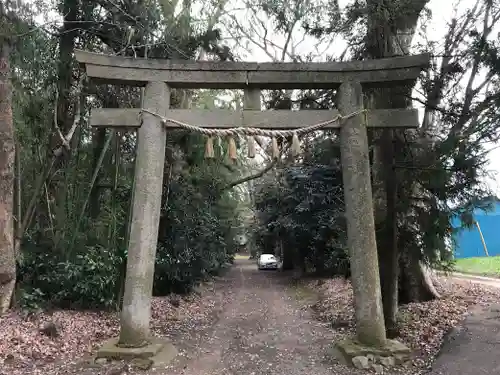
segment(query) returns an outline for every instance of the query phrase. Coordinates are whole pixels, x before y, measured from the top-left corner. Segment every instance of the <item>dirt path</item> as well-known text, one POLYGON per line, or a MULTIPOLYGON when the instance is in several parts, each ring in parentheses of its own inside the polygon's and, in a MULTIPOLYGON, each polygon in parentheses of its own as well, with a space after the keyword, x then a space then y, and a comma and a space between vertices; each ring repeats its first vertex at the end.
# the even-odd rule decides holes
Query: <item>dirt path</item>
POLYGON ((487 277, 476 275, 467 274, 459 273, 455 272, 450 275, 446 276, 440 276, 446 279, 446 278, 465 281, 469 281, 469 282, 495 288, 500 289, 500 279, 498 278, 487 277))
MULTIPOLYGON (((333 338, 333 331, 323 324, 314 320, 306 309, 301 308, 287 288, 287 279, 282 273, 270 271, 258 271, 254 263, 249 261, 238 261, 225 278, 230 282, 226 285, 230 289, 225 306, 211 332, 198 337, 196 344, 189 346, 193 349, 198 344, 198 350, 191 352, 188 359, 177 359, 173 366, 164 374, 189 375, 216 375, 243 374, 247 375, 302 374, 329 375, 340 372, 337 364, 333 373, 331 359, 327 354, 333 338)), ((353 373, 347 369, 344 373, 341 366, 341 374, 353 373)))
MULTIPOLYGON (((253 262, 239 260, 224 278, 225 298, 224 305, 216 323, 208 330, 185 335, 181 340, 173 343, 186 355, 178 357, 171 368, 162 371, 161 375, 300 375, 304 374, 325 375, 351 375, 360 371, 343 366, 331 358, 330 349, 338 333, 326 325, 315 320, 308 309, 301 306, 290 290, 290 280, 280 272, 258 271, 253 262)), ((499 308, 490 306, 476 311, 467 319, 463 327, 450 336, 429 375, 476 374, 500 374, 500 365, 492 353, 497 352, 500 328, 497 322, 499 308)), ((500 289, 500 280, 459 275, 451 275, 449 281, 458 280, 480 284, 500 289)))

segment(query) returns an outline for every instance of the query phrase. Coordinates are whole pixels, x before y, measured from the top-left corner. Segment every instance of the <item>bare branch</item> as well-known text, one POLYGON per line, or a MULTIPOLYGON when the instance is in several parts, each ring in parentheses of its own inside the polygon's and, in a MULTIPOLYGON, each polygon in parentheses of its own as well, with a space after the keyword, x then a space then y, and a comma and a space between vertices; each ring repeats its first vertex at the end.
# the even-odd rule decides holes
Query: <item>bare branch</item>
POLYGON ((267 173, 269 171, 276 165, 277 165, 277 159, 275 159, 265 167, 256 173, 255 174, 244 177, 229 184, 225 189, 229 189, 244 183, 261 177, 267 173))

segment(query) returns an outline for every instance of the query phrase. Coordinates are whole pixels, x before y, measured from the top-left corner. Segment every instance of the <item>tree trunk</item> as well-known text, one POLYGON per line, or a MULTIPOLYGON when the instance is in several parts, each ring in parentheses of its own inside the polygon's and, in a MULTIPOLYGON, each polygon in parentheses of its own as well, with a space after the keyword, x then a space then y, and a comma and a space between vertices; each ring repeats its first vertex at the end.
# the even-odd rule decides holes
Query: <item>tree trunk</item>
MULTIPOLYGON (((373 161, 373 176, 376 211, 376 221, 378 225, 377 242, 384 318, 388 337, 397 337, 397 319, 399 295, 399 258, 396 202, 398 194, 397 183, 397 175, 394 169, 395 154, 394 149, 394 134, 390 129, 375 134, 376 144, 373 161)), ((416 6, 413 12, 404 16, 391 14, 391 4, 385 0, 372 0, 367 2, 369 13, 367 43, 367 55, 372 58, 380 58, 403 54, 407 54, 411 43, 419 15, 426 3, 425 0, 414 2, 416 6)), ((381 89, 373 92, 370 105, 375 108, 404 108, 410 106, 407 99, 411 87, 381 89)), ((408 273, 409 270, 417 269, 412 257, 406 257, 409 261, 408 267, 401 268, 406 275, 405 280, 411 280, 419 285, 423 285, 421 274, 417 272, 408 273)), ((406 289, 407 283, 401 284, 406 289)))
POLYGON ((384 217, 383 223, 379 223, 379 227, 377 239, 377 251, 379 259, 379 268, 381 283, 382 300, 384 313, 384 318, 388 337, 393 338, 397 336, 398 291, 399 264, 398 263, 399 256, 397 244, 397 235, 398 237, 396 204, 397 196, 397 177, 393 167, 394 163, 394 148, 393 135, 391 129, 387 129, 382 131, 380 148, 377 149, 382 154, 380 157, 383 163, 382 168, 384 172, 382 179, 383 185, 382 190, 385 195, 381 202, 385 207, 384 217))
MULTIPOLYGON (((10 79, 9 52, 9 45, 8 40, 4 37, 0 36, 0 177, 0 289, 0 314, 5 313, 9 309, 16 281, 16 262, 14 240, 14 219, 13 215, 14 205, 15 157, 15 144, 12 111, 12 89, 10 79)), ((3 22, 4 17, 2 4, 0 4, 0 22, 3 22)))
POLYGON ((315 271, 317 276, 322 277, 325 275, 325 252, 326 244, 321 244, 316 250, 317 252, 315 262, 315 271))
POLYGON ((78 2, 75 0, 64 0, 62 6, 61 13, 63 17, 63 24, 60 35, 59 44, 58 84, 57 120, 57 124, 63 134, 67 134, 72 125, 71 110, 70 112, 71 102, 70 95, 71 91, 71 87, 73 80, 72 74, 73 70, 73 56, 75 40, 79 31, 75 25, 77 20, 78 8, 78 2))
POLYGON ((423 265, 417 257, 407 252, 403 252, 400 259, 401 275, 400 282, 399 303, 404 304, 414 302, 420 302, 429 301, 440 297, 440 295, 436 289, 430 276, 429 270, 423 265))
MULTIPOLYGON (((374 134, 377 141, 373 159, 373 177, 376 208, 376 220, 379 227, 377 243, 385 324, 388 336, 393 338, 397 333, 396 328, 399 296, 400 250, 398 246, 398 227, 396 205, 398 195, 397 182, 397 175, 394 169, 394 135, 392 131, 387 130, 374 134)), ((405 11, 398 10, 394 1, 382 0, 368 0, 367 7, 369 15, 368 24, 368 32, 366 40, 366 53, 371 58, 381 58, 397 55, 408 54, 419 16, 429 0, 416 0, 402 7, 408 7, 405 11)), ((372 92, 371 106, 377 108, 405 108, 412 104, 408 102, 410 87, 382 89, 372 92)), ((404 275, 402 284, 403 294, 407 295, 408 281, 421 287, 417 296, 424 298, 429 296, 423 289, 432 290, 433 286, 428 284, 430 278, 424 278, 424 273, 420 272, 421 266, 419 257, 407 256, 401 270, 404 275)), ((411 293, 415 292, 414 286, 411 293)))
MULTIPOLYGON (((62 134, 67 134, 73 125, 73 117, 75 113, 71 109, 71 89, 73 81, 73 56, 75 41, 78 34, 78 29, 76 24, 78 12, 78 2, 75 0, 63 0, 60 12, 63 17, 63 25, 61 29, 59 41, 58 79, 57 92, 57 106, 56 110, 57 118, 57 123, 53 126, 57 126, 62 134)), ((56 236, 54 242, 57 246, 65 236, 65 231, 68 221, 67 201, 68 189, 66 185, 56 189, 55 200, 56 236)), ((68 162, 69 154, 57 160, 59 162, 68 162)), ((58 137, 54 137, 58 142, 60 141, 58 137)), ((54 148, 58 145, 51 145, 54 148)), ((73 141, 79 137, 74 137, 73 141)), ((63 176, 67 177, 66 172, 63 176)), ((63 181, 67 181, 66 177, 63 181)))
MULTIPOLYGON (((283 270, 290 270, 294 269, 294 259, 295 255, 294 254, 295 252, 293 246, 290 246, 290 244, 282 244, 283 248, 283 256, 282 261, 283 265, 282 266, 283 270)), ((281 238, 280 236, 280 241, 284 241, 281 238)))

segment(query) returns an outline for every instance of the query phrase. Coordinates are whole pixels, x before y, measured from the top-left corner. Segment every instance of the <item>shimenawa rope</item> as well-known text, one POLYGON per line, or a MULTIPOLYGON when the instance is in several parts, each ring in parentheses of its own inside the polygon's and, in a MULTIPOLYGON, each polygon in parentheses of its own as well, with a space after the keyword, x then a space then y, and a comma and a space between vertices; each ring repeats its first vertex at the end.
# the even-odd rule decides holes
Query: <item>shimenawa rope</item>
POLYGON ((162 124, 166 127, 168 122, 173 123, 183 129, 202 134, 208 136, 205 151, 205 158, 214 158, 213 137, 228 137, 228 152, 229 158, 235 160, 237 157, 236 144, 233 136, 239 136, 246 135, 248 138, 248 157, 254 158, 256 153, 254 136, 266 136, 272 138, 272 154, 273 158, 279 157, 278 143, 276 137, 286 138, 292 136, 291 152, 296 157, 300 152, 300 142, 297 135, 306 134, 323 128, 334 122, 347 119, 355 116, 364 113, 366 118, 366 110, 360 110, 352 113, 345 116, 339 115, 329 120, 312 125, 292 130, 271 130, 258 128, 259 123, 248 127, 239 127, 223 129, 219 128, 206 128, 193 125, 165 117, 152 111, 142 108, 139 114, 148 113, 161 119, 162 124))
POLYGON ((205 128, 189 124, 162 116, 159 114, 144 108, 140 112, 145 112, 160 118, 163 124, 165 125, 169 122, 173 123, 184 129, 209 136, 219 136, 219 137, 240 135, 255 136, 280 137, 284 138, 292 136, 295 134, 299 135, 309 133, 323 128, 334 122, 347 119, 366 112, 366 110, 360 110, 344 116, 339 114, 332 119, 305 127, 292 130, 272 130, 257 128, 258 124, 253 125, 249 127, 239 127, 223 129, 217 128, 205 128))

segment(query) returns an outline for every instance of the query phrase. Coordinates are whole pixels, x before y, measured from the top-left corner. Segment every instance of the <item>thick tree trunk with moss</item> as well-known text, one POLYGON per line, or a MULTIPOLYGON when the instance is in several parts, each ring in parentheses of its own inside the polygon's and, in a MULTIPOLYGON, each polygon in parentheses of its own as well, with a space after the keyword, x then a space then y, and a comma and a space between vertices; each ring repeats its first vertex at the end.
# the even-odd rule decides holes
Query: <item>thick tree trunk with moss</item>
POLYGON ((429 271, 415 255, 407 252, 403 251, 400 258, 401 275, 400 282, 399 303, 404 304, 414 302, 422 302, 432 300, 440 297, 440 296, 433 283, 429 271))
MULTIPOLYGON (((0 289, 0 315, 9 309, 15 286, 16 280, 16 265, 14 241, 14 222, 13 218, 14 202, 15 156, 15 148, 14 133, 12 111, 12 88, 10 80, 9 51, 9 44, 5 37, 0 36, 0 177, 0 289)), ((0 3, 0 22, 3 21, 3 5, 0 3)))
MULTIPOLYGON (((418 285, 420 290, 415 295, 428 295, 425 291, 433 288, 426 284, 427 279, 423 278, 423 274, 415 271, 420 262, 412 257, 405 257, 407 266, 400 268, 399 264, 400 252, 398 245, 398 219, 396 203, 398 195, 397 180, 397 174, 394 168, 395 161, 394 144, 395 137, 391 130, 383 130, 375 134, 376 145, 373 157, 373 179, 375 202, 376 220, 378 228, 377 242, 384 315, 388 336, 396 336, 396 322, 398 307, 399 275, 401 270, 404 275, 403 280, 412 280, 413 284, 418 285)), ((368 20, 368 31, 366 41, 366 51, 369 58, 381 58, 404 54, 408 54, 419 16, 429 0, 417 0, 410 2, 382 0, 367 0, 368 20)), ((407 108, 410 104, 408 98, 411 91, 410 87, 382 89, 372 92, 369 105, 375 108, 407 108)), ((406 289, 409 285, 405 282, 400 285, 404 288, 403 294, 407 294, 406 289)), ((417 291, 413 289, 412 293, 417 291)))

